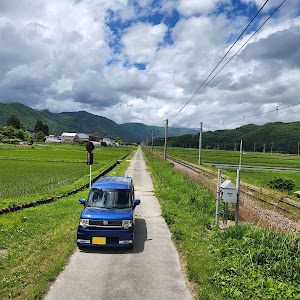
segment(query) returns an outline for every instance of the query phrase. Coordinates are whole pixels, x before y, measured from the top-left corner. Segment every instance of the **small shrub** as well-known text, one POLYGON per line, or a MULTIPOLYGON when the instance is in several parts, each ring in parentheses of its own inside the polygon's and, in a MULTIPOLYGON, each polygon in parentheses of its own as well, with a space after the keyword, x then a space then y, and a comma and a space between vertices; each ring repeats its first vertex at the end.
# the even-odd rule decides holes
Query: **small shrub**
POLYGON ((285 191, 290 191, 295 187, 295 183, 290 179, 276 178, 275 176, 275 178, 270 181, 269 180, 268 186, 272 188, 272 189, 276 189, 282 191, 287 190, 285 191))

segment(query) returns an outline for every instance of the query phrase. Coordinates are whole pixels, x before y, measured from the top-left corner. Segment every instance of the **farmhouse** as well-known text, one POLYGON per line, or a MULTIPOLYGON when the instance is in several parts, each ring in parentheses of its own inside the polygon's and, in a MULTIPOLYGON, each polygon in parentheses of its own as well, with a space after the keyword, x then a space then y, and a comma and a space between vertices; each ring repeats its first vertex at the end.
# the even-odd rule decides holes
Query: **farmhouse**
POLYGON ((61 143, 61 140, 60 140, 53 135, 49 135, 48 137, 47 135, 45 142, 48 143, 61 143))
POLYGON ((94 135, 90 134, 89 135, 89 141, 92 141, 101 142, 99 136, 94 135))
POLYGON ((77 138, 77 133, 71 133, 66 132, 62 133, 61 137, 61 141, 64 142, 75 142, 76 136, 77 138))
POLYGON ((118 146, 118 143, 117 143, 113 140, 109 138, 103 138, 103 143, 104 141, 107 145, 114 146, 118 146))
POLYGON ((78 142, 88 142, 89 140, 89 135, 84 133, 77 133, 76 138, 75 136, 75 141, 78 142))

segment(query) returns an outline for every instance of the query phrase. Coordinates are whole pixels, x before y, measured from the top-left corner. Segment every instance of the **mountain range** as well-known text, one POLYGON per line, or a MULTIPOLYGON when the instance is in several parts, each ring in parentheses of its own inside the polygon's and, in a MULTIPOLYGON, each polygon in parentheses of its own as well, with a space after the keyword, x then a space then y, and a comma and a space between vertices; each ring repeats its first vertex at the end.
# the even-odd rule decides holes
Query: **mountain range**
MULTIPOLYGON (((0 103, 0 125, 5 126, 6 122, 10 115, 16 115, 19 120, 24 124, 27 130, 32 131, 38 120, 42 121, 44 124, 48 125, 50 134, 60 135, 64 132, 80 132, 96 135, 102 137, 109 137, 114 139, 118 137, 123 141, 138 143, 149 138, 149 142, 152 135, 152 130, 155 138, 163 137, 165 133, 165 127, 150 126, 140 123, 131 123, 119 124, 105 117, 89 113, 84 111, 74 112, 51 113, 47 110, 43 110, 39 111, 20 103, 0 103)), ((185 134, 193 134, 197 132, 196 130, 192 130, 179 128, 169 128, 168 133, 169 136, 177 136, 185 134)))

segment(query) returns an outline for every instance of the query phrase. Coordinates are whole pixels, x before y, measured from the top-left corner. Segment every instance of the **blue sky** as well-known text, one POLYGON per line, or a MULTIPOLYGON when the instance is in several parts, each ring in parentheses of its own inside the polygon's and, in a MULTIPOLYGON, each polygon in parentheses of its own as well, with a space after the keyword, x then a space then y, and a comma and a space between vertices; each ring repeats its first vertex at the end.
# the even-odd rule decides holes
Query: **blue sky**
MULTIPOLYGON (((299 105, 287 109, 280 109, 277 113, 261 114, 299 102, 300 54, 300 33, 299 0, 287 0, 280 9, 220 74, 180 112, 176 115, 201 84, 263 4, 265 0, 205 0, 172 0, 164 1, 138 0, 134 1, 118 0, 54 0, 42 1, 20 0, 5 0, 0 2, 0 102, 19 102, 37 109, 47 109, 53 112, 74 111, 83 110, 110 118, 118 123, 139 122, 149 125, 162 126, 165 119, 172 119, 171 126, 195 128, 202 120, 205 130, 232 128, 250 123, 260 124, 277 121, 299 121, 299 105)), ((259 16, 246 32, 242 39, 230 53, 229 59, 282 1, 269 0, 259 16)))

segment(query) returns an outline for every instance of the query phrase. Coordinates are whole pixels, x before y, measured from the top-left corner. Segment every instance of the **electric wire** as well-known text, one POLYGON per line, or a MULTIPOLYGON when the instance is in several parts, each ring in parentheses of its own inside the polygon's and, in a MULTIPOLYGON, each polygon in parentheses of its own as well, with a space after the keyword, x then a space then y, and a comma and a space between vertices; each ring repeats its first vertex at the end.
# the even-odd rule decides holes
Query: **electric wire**
POLYGON ((281 108, 278 107, 275 109, 265 112, 254 115, 248 116, 246 116, 242 118, 238 119, 225 123, 223 121, 223 125, 225 125, 241 121, 244 121, 246 119, 253 118, 264 115, 274 112, 277 112, 284 109, 289 108, 300 105, 300 103, 295 103, 297 104, 286 105, 288 106, 280 107, 281 108))
POLYGON ((286 1, 287 0, 284 0, 272 13, 262 24, 250 37, 239 49, 221 68, 211 79, 207 82, 208 79, 224 59, 227 55, 234 45, 240 38, 245 31, 253 21, 265 5, 268 2, 266 1, 259 11, 251 21, 243 32, 234 43, 227 53, 226 53, 218 64, 209 75, 201 85, 180 110, 173 116, 168 120, 171 121, 195 98, 196 94, 197 95, 217 76, 232 59, 239 53, 242 49, 252 38, 264 25, 276 12, 286 1))

